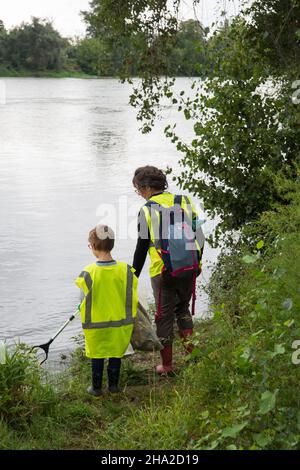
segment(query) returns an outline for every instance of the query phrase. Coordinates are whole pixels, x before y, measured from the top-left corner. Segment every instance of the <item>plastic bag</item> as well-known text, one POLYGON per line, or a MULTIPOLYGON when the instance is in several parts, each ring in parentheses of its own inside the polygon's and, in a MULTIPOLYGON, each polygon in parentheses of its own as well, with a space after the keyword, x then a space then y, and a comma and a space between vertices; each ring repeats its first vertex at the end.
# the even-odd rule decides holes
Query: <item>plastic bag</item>
POLYGON ((143 351, 159 351, 163 349, 163 347, 160 342, 153 328, 150 320, 146 311, 144 307, 139 303, 138 306, 137 315, 135 319, 134 327, 131 342, 133 349, 143 351))
POLYGON ((127 357, 132 355, 136 352, 132 349, 134 348, 132 346, 130 342, 128 346, 128 347, 124 355, 124 357, 127 357))

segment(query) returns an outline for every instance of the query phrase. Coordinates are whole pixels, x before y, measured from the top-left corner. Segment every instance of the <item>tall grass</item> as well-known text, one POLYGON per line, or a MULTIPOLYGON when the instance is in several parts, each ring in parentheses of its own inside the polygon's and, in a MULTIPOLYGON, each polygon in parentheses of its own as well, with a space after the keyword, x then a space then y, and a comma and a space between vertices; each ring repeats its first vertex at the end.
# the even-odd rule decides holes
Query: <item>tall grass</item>
POLYGON ((28 421, 36 414, 47 413, 53 404, 54 396, 52 388, 46 383, 42 384, 42 373, 37 363, 29 353, 27 348, 20 345, 12 354, 6 353, 6 362, 0 366, 0 415, 2 419, 9 424, 14 426, 18 423, 28 421))

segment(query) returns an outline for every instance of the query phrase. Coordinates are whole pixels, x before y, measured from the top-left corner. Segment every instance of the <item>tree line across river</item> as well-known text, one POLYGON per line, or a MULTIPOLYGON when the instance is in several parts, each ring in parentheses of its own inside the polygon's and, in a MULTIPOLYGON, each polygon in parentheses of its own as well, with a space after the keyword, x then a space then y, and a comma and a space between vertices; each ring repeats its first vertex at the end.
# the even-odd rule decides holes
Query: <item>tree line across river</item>
MULTIPOLYGON (((76 72, 99 76, 117 76, 123 65, 124 58, 127 52, 131 49, 133 58, 130 68, 133 76, 139 75, 139 60, 138 53, 134 53, 135 45, 131 39, 113 48, 108 48, 105 41, 101 41, 101 37, 90 34, 83 38, 64 38, 54 27, 50 20, 33 17, 29 23, 25 23, 8 30, 0 19, 0 75, 24 73, 31 74, 45 73, 76 72)), ((199 76, 197 66, 204 58, 201 51, 205 38, 205 31, 197 20, 188 20, 181 23, 177 33, 176 42, 171 55, 168 59, 171 71, 176 76, 199 76)))

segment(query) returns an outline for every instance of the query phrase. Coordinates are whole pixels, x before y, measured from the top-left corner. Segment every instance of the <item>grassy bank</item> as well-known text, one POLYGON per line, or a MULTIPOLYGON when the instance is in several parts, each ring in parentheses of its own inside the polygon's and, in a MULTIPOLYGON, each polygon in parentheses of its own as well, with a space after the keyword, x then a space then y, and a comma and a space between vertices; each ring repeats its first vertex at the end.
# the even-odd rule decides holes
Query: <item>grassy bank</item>
POLYGON ((35 72, 24 70, 13 70, 0 68, 0 78, 73 78, 90 79, 94 79, 99 77, 91 75, 82 72, 72 71, 58 71, 60 72, 52 71, 35 72))
POLYGON ((212 318, 197 324, 194 340, 197 347, 187 363, 180 354, 180 344, 176 344, 177 373, 174 377, 158 378, 153 374, 153 366, 158 357, 140 354, 132 359, 125 359, 122 374, 122 393, 117 396, 106 395, 100 399, 89 398, 85 392, 90 380, 89 364, 80 350, 76 352, 70 370, 50 381, 40 380, 40 372, 24 354, 19 354, 7 366, 0 366, 0 411, 2 418, 0 430, 0 445, 2 449, 196 449, 300 449, 300 402, 299 391, 300 365, 296 364, 298 356, 293 348, 294 341, 300 340, 300 235, 300 183, 283 189, 288 204, 264 215, 258 223, 247 228, 252 240, 256 238, 256 243, 249 242, 237 245, 229 254, 221 256, 210 285, 212 318))

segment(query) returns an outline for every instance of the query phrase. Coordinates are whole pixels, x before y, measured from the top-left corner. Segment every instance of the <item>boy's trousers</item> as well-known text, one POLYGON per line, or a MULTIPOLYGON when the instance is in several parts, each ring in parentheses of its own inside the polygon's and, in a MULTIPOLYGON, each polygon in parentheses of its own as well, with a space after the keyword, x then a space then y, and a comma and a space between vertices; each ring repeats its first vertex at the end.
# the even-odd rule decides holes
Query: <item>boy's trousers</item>
MULTIPOLYGON (((107 369, 109 387, 118 385, 120 375, 121 363, 121 358, 109 358, 107 369)), ((103 375, 104 365, 104 359, 91 359, 92 373, 92 381, 94 389, 100 390, 102 386, 103 375)))

